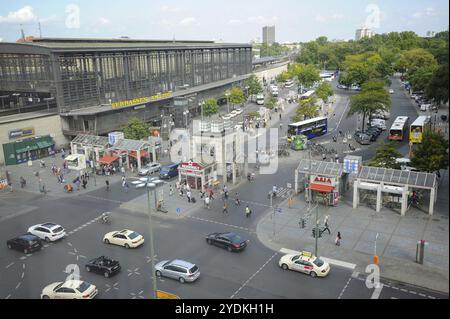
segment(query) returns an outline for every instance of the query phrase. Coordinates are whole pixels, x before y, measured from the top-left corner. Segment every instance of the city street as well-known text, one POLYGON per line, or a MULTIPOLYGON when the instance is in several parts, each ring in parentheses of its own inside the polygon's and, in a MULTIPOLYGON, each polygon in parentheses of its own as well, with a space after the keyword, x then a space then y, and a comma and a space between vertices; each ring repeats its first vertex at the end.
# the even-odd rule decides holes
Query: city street
MULTIPOLYGON (((248 299, 285 298, 357 298, 403 299, 408 298, 448 298, 448 295, 402 284, 382 281, 382 288, 374 289, 365 287, 365 274, 360 274, 349 268, 334 265, 327 278, 312 278, 303 274, 282 270, 277 264, 283 253, 268 248, 259 241, 256 232, 256 224, 267 214, 270 204, 267 195, 275 184, 285 192, 287 183, 294 183, 293 173, 300 157, 293 150, 290 157, 280 158, 277 173, 272 175, 257 175, 253 183, 244 182, 230 192, 227 215, 222 213, 222 200, 215 199, 210 210, 200 207, 180 216, 154 216, 155 261, 177 258, 195 263, 200 269, 201 275, 197 282, 181 284, 176 280, 158 277, 157 288, 175 294, 183 298, 244 298, 248 299), (231 253, 218 247, 206 245, 205 236, 210 232, 234 231, 251 241, 243 252, 231 253), (236 191, 240 194, 241 206, 235 206, 233 198, 236 191), (247 204, 252 210, 252 218, 246 218, 244 209, 247 204)), ((122 190, 119 182, 113 182, 109 193, 103 187, 68 197, 45 196, 21 191, 0 194, 0 205, 4 208, 0 217, 0 228, 3 241, 25 232, 29 226, 39 223, 52 222, 63 225, 68 233, 67 238, 45 245, 41 251, 26 255, 6 248, 0 249, 0 298, 39 298, 42 288, 53 282, 63 281, 70 276, 76 277, 78 269, 80 278, 96 285, 99 289, 99 298, 149 298, 151 294, 151 284, 149 232, 148 218, 143 211, 134 211, 121 208, 122 204, 131 203, 144 194, 144 190, 132 189, 128 193, 122 190), (128 250, 122 247, 107 245, 102 242, 103 235, 108 231, 126 229, 134 230, 143 235, 146 241, 143 246, 128 250), (102 255, 117 259, 123 268, 120 273, 110 278, 87 272, 84 268, 87 261, 102 255), (111 225, 99 223, 100 214, 107 211, 111 212, 111 225)), ((341 101, 335 105, 335 116, 329 121, 330 133, 315 140, 319 142, 327 142, 336 131, 353 132, 356 128, 355 118, 346 118, 348 92, 338 92, 341 101)), ((395 90, 391 120, 398 115, 406 115, 414 118, 417 113, 395 79, 392 86, 395 90)), ((365 158, 369 158, 375 144, 358 152, 365 158)), ((290 116, 283 112, 282 120, 284 128, 290 123, 290 116)), ((407 142, 402 142, 400 148, 407 151, 407 142)), ((278 127, 275 118, 272 126, 278 127)))

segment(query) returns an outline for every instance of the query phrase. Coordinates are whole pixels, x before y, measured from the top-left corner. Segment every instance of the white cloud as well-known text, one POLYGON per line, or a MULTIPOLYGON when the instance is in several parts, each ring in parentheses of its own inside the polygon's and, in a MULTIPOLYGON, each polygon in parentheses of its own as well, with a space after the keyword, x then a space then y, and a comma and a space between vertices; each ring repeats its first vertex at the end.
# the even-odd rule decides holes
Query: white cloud
POLYGON ((431 7, 427 7, 425 10, 416 12, 412 15, 414 19, 415 18, 430 17, 436 16, 437 14, 435 9, 431 7))
POLYGON ((110 23, 110 20, 106 18, 102 17, 101 16, 98 20, 98 24, 102 26, 104 26, 110 23))
POLYGON ((26 6, 14 12, 9 12, 7 16, 0 16, 0 23, 4 22, 9 23, 23 23, 27 22, 36 21, 37 19, 36 15, 34 14, 32 6, 26 6))
POLYGON ((337 21, 345 19, 343 14, 338 14, 336 13, 329 16, 325 15, 326 16, 322 15, 319 14, 315 16, 315 20, 319 22, 324 22, 337 21))
POLYGON ((191 26, 195 25, 198 26, 199 24, 195 17, 187 17, 183 19, 179 22, 180 27, 181 26, 191 26))
POLYGON ((3 42, 3 38, 0 38, 0 42, 3 42))
POLYGON ((171 12, 169 13, 177 12, 181 11, 181 8, 179 7, 163 6, 159 9, 163 12, 167 13, 171 12))
POLYGON ((231 19, 225 24, 234 26, 241 25, 244 23, 242 20, 236 19, 231 19))
POLYGON ((249 23, 267 24, 265 25, 272 24, 273 24, 278 21, 278 17, 276 16, 271 17, 257 16, 252 16, 247 19, 249 23))
POLYGON ((39 18, 39 22, 42 24, 47 24, 56 22, 60 22, 64 20, 62 18, 55 15, 53 15, 46 18, 40 19, 39 18))

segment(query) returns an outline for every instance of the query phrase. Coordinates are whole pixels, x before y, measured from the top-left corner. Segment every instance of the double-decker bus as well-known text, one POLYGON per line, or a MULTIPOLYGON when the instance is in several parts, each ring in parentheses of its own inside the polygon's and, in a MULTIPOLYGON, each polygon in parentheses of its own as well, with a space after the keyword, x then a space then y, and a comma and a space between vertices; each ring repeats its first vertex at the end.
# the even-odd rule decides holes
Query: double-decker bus
POLYGON ((300 96, 300 100, 305 100, 309 99, 313 96, 315 92, 314 90, 309 90, 311 91, 308 91, 300 96))
POLYGON ((407 134, 408 124, 408 117, 406 116, 398 116, 394 121, 389 131, 388 139, 390 140, 394 140, 401 141, 405 138, 407 134))
POLYGON ((411 124, 410 129, 409 139, 411 143, 418 144, 422 143, 423 139, 423 134, 428 130, 431 128, 431 117, 429 116, 420 116, 411 124))
POLYGON ((309 139, 326 134, 327 132, 327 117, 317 117, 310 119, 306 120, 295 123, 289 124, 288 129, 288 141, 291 141, 292 136, 300 135, 300 134, 305 136, 309 139))

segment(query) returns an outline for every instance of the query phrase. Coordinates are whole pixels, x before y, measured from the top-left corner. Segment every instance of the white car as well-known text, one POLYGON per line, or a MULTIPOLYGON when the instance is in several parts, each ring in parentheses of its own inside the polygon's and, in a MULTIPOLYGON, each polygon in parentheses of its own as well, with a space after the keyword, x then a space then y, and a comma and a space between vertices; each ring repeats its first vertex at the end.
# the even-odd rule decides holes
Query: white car
POLYGON ((308 274, 312 277, 323 277, 327 276, 330 270, 330 267, 328 263, 317 257, 308 252, 301 252, 298 254, 288 254, 281 257, 279 261, 279 265, 282 269, 287 270, 292 270, 308 274))
POLYGON ((66 236, 66 234, 65 230, 62 226, 52 223, 42 223, 44 224, 39 224, 29 227, 28 232, 34 235, 47 242, 55 241, 60 239, 66 236))
POLYGON ((87 282, 78 280, 69 280, 65 282, 56 282, 49 285, 45 287, 42 291, 41 295, 41 299, 92 299, 98 294, 98 290, 96 286, 87 282))
POLYGON ((394 90, 393 89, 389 89, 389 92, 390 94, 394 94, 394 90))
POLYGON ((233 118, 238 115, 236 111, 233 111, 229 113, 229 115, 232 119, 233 118))
POLYGON ((228 113, 227 115, 223 115, 220 117, 224 120, 230 120, 231 118, 231 117, 228 113))
POLYGON ((387 129, 385 120, 379 119, 373 119, 372 121, 371 119, 370 126, 373 126, 381 128, 379 129, 385 130, 387 129))
POLYGON ((235 113, 239 115, 240 114, 242 114, 243 110, 243 109, 238 108, 236 109, 232 112, 237 112, 235 113))
POLYGON ((157 172, 159 172, 161 168, 161 164, 156 162, 152 163, 149 163, 139 170, 138 175, 143 176, 157 172))
POLYGON ((110 232, 104 235, 103 242, 107 244, 113 244, 123 246, 128 249, 129 248, 136 248, 144 243, 144 237, 138 233, 131 230, 125 229, 123 230, 110 232))
POLYGON ((291 80, 289 80, 285 82, 285 88, 291 88, 294 84, 295 83, 291 80))

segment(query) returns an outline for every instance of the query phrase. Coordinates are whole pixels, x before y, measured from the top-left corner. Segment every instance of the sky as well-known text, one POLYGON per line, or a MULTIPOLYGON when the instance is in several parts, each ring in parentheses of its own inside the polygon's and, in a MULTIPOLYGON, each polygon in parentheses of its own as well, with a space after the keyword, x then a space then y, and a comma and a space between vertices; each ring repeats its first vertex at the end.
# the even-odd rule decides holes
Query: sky
POLYGON ((447 30, 449 25, 449 0, 368 0, 285 0, 281 1, 267 0, 174 0, 170 1, 152 0, 81 0, 77 1, 53 0, 0 0, 0 41, 15 42, 20 36, 21 24, 26 36, 39 36, 38 21, 41 25, 42 37, 53 37, 115 38, 125 36, 136 39, 216 40, 226 42, 247 43, 253 40, 262 41, 262 26, 267 25, 276 25, 276 42, 306 42, 325 35, 328 39, 348 40, 354 38, 356 29, 367 25, 377 33, 384 33, 394 31, 413 31, 422 36, 428 31, 440 31, 447 30))

